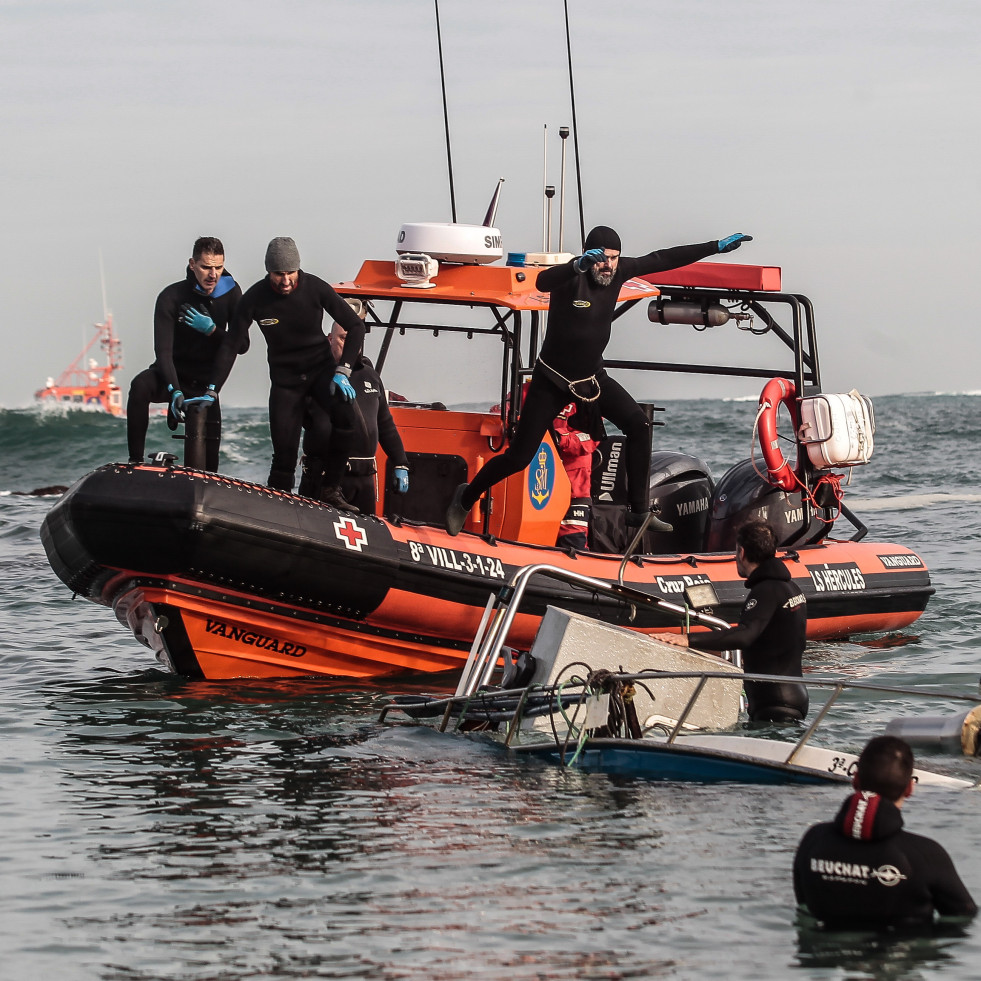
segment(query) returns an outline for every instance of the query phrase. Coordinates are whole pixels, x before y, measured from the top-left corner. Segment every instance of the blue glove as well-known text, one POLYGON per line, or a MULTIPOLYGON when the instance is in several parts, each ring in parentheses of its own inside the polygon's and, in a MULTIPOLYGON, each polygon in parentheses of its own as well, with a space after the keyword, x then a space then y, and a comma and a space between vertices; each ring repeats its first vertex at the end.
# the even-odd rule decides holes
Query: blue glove
POLYGON ((167 391, 171 395, 166 419, 168 428, 172 431, 176 430, 179 423, 184 420, 184 397, 182 392, 171 384, 168 384, 167 391))
POLYGON ((744 241, 748 242, 753 240, 752 236, 737 233, 726 237, 718 241, 718 253, 724 253, 731 252, 738 248, 744 241))
POLYGON ((574 261, 574 266, 577 271, 581 273, 588 271, 593 266, 598 263, 603 262, 605 258, 605 253, 603 249, 596 248, 588 250, 574 261))
POLYGON ((407 467, 403 466, 396 466, 393 471, 393 477, 392 482, 393 488, 397 493, 405 495, 408 491, 409 485, 409 472, 407 467))
POLYGON ((175 389, 173 385, 168 385, 168 391, 171 395, 169 407, 169 412, 178 419, 183 419, 183 414, 184 396, 181 390, 175 389))
POLYGON ((185 400, 184 405, 185 409, 195 405, 206 410, 216 404, 217 400, 217 394, 214 383, 207 388, 203 395, 185 400))
POLYGON ((356 398, 356 393, 347 376, 339 371, 333 377, 330 387, 330 394, 333 395, 337 390, 344 401, 352 401, 356 398))
POLYGON ((189 304, 185 304, 182 308, 182 318, 183 322, 197 331, 207 336, 213 333, 216 329, 216 325, 212 318, 206 314, 199 311, 189 304))

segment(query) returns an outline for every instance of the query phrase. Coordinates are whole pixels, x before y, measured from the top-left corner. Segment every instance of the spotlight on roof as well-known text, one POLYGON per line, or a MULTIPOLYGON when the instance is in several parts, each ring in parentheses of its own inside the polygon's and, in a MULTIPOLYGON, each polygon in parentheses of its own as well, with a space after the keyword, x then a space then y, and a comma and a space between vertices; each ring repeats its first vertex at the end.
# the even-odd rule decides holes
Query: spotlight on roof
POLYGON ((396 259, 396 273, 404 287, 423 289, 430 289, 436 287, 431 279, 437 275, 439 270, 438 262, 427 253, 405 253, 396 259))

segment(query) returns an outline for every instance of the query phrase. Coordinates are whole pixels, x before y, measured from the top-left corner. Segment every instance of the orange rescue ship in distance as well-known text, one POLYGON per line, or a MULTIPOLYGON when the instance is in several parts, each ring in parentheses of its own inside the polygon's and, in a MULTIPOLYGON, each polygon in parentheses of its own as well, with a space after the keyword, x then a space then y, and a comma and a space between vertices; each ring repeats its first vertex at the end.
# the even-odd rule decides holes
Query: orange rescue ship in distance
POLYGON ((49 378, 44 388, 35 391, 35 400, 43 404, 56 404, 71 408, 97 409, 118 417, 125 414, 121 390, 115 379, 114 372, 123 366, 121 342, 114 332, 111 313, 107 313, 104 322, 95 324, 96 333, 75 359, 56 379, 49 378), (105 357, 105 363, 101 364, 88 354, 97 342, 105 357))

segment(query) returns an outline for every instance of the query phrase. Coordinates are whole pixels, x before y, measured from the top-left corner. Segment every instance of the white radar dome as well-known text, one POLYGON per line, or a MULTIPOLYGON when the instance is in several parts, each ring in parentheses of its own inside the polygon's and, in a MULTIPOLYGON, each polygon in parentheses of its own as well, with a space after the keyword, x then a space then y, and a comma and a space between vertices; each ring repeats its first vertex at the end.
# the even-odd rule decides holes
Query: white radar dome
POLYGON ((422 253, 441 261, 466 264, 487 264, 503 258, 502 236, 500 230, 490 226, 453 223, 408 223, 401 226, 398 237, 396 250, 398 254, 413 253, 422 253))

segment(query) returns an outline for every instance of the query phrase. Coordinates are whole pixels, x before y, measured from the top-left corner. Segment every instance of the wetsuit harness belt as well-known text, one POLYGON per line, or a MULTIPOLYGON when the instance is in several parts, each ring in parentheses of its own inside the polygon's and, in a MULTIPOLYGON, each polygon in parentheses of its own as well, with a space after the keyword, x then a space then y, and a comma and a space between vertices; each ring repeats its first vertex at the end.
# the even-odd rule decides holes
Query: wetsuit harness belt
POLYGON ((588 403, 596 401, 601 393, 600 384, 595 374, 582 379, 570 380, 546 363, 539 356, 537 363, 551 380, 557 384, 560 382, 567 386, 573 397, 579 401, 588 403), (594 394, 586 396, 577 391, 576 386, 589 384, 593 386, 594 394))
POLYGON ((377 472, 376 461, 375 457, 364 457, 350 456, 347 461, 346 472, 356 476, 363 476, 372 475, 377 472))

